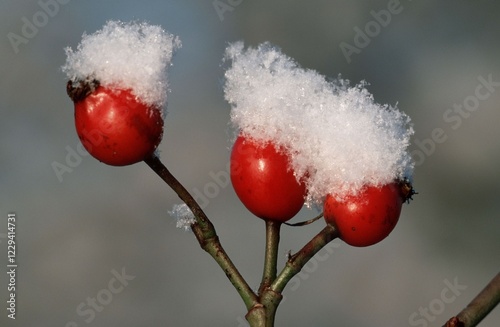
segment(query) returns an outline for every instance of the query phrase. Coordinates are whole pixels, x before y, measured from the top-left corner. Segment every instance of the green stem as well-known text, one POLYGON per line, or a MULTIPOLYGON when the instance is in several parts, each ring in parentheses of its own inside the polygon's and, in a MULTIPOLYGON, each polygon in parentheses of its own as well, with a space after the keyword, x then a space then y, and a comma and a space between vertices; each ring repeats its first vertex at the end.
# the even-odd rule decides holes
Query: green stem
MULTIPOLYGON (((248 313, 246 317, 252 327, 273 327, 274 325, 276 311, 282 299, 282 292, 287 284, 303 267, 309 260, 327 244, 338 236, 338 233, 333 226, 328 225, 314 237, 298 252, 289 258, 281 273, 266 287, 261 286, 259 293, 259 304, 253 307, 248 313)), ((274 245, 268 245, 269 252, 274 254, 265 257, 271 262, 275 262, 277 250, 277 237, 272 233, 276 233, 276 227, 272 228, 268 223, 267 228, 267 234, 268 244, 276 244, 274 245)), ((272 264, 269 270, 272 273, 272 264)), ((263 282, 268 280, 263 278, 263 282)), ((266 276, 266 269, 264 274, 266 276)))
POLYGON ((265 314, 266 322, 265 327, 273 327, 274 325, 275 317, 277 309, 283 297, 281 293, 274 292, 269 288, 267 288, 260 298, 260 302, 265 306, 266 310, 265 314))
POLYGON ((248 311, 246 318, 252 327, 273 327, 277 308, 282 299, 282 292, 286 285, 302 268, 311 258, 329 242, 338 236, 338 232, 329 224, 310 241, 298 252, 289 258, 281 273, 277 277, 277 258, 281 223, 266 221, 266 243, 265 262, 262 281, 259 290, 259 296, 253 292, 226 253, 221 244, 213 225, 199 205, 191 195, 169 171, 157 157, 154 155, 144 160, 146 164, 154 171, 170 186, 192 211, 196 221, 191 227, 201 247, 212 256, 222 269, 243 300, 248 311))
POLYGON ((290 257, 282 271, 270 286, 270 290, 276 293, 282 294, 281 293, 287 284, 303 267, 309 260, 327 244, 334 239, 338 237, 338 232, 332 225, 328 225, 315 236, 298 252, 290 257))
POLYGON ((266 322, 267 318, 266 317, 266 309, 262 304, 258 303, 253 307, 249 310, 245 317, 251 327, 267 327, 266 322))
POLYGON ((248 310, 254 307, 258 302, 258 298, 241 275, 223 248, 220 242, 215 229, 213 225, 199 205, 191 195, 184 187, 170 172, 163 164, 157 156, 153 155, 143 161, 168 184, 186 204, 194 214, 196 221, 191 227, 201 247, 212 256, 222 269, 243 300, 248 310))
POLYGON ((278 249, 280 238, 280 232, 281 222, 267 220, 265 221, 266 227, 266 243, 265 254, 264 269, 261 283, 259 289, 259 295, 261 295, 266 288, 270 286, 272 282, 276 279, 277 269, 277 265, 278 249))

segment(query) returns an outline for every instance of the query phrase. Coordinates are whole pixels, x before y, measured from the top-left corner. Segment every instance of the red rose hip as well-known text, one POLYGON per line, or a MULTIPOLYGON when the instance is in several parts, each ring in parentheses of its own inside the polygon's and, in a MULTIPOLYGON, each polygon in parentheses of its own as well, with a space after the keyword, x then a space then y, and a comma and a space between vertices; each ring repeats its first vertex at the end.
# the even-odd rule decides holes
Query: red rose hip
MULTIPOLYGON (((121 166, 133 164, 143 160, 153 153, 162 139, 163 129, 163 120, 160 108, 144 104, 129 90, 112 89, 98 86, 94 90, 73 88, 73 94, 69 95, 74 99, 75 113, 75 122, 77 133, 86 150, 93 156, 104 163, 115 166, 121 166), (77 94, 78 91, 87 93, 85 94, 77 94)), ((67 87, 70 94, 71 86, 67 87)))
POLYGON ((230 172, 231 181, 236 193, 246 208, 259 218, 281 222, 285 222, 297 214, 303 206, 306 193, 305 183, 299 183, 295 177, 293 171, 289 166, 289 158, 283 151, 279 151, 271 142, 261 144, 254 140, 240 135, 235 141, 231 155, 230 172))
POLYGON ((403 202, 407 200, 414 193, 411 187, 408 183, 393 182, 379 187, 373 186, 366 187, 358 194, 354 196, 348 196, 342 201, 337 200, 334 196, 328 195, 324 204, 324 217, 327 223, 334 225, 338 230, 341 239, 350 245, 360 247, 369 246, 379 242, 386 238, 394 228, 399 218, 403 202))

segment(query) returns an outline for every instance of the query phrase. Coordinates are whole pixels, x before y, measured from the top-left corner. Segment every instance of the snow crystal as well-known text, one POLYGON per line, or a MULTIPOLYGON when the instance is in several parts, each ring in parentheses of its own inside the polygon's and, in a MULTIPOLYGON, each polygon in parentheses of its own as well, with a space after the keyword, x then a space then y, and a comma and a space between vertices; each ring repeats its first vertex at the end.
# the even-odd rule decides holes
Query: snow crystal
POLYGON ((65 50, 67 57, 66 63, 62 68, 71 81, 84 81, 90 79, 97 79, 104 87, 130 89, 144 103, 150 105, 163 106, 166 102, 168 86, 167 70, 170 65, 173 54, 181 45, 181 41, 158 26, 135 22, 108 21, 101 29, 92 34, 83 34, 81 42, 75 51, 68 46, 65 50))
POLYGON ((196 221, 194 215, 187 205, 183 203, 184 204, 178 204, 174 205, 172 210, 168 212, 175 220, 176 218, 176 227, 184 229, 186 231, 191 231, 191 224, 195 223, 196 221))
POLYGON ((290 164, 298 179, 305 180, 308 190, 307 205, 320 204, 328 193, 340 199, 349 194, 355 194, 367 185, 381 185, 397 179, 411 179, 414 164, 407 149, 413 130, 408 116, 398 110, 397 106, 381 105, 375 103, 364 82, 351 87, 349 81, 341 78, 330 80, 315 71, 301 68, 294 60, 282 53, 280 49, 268 43, 245 50, 241 41, 227 47, 225 60, 232 62, 225 74, 225 98, 231 105, 231 123, 244 135, 263 142, 270 141, 285 148, 290 155, 290 164))

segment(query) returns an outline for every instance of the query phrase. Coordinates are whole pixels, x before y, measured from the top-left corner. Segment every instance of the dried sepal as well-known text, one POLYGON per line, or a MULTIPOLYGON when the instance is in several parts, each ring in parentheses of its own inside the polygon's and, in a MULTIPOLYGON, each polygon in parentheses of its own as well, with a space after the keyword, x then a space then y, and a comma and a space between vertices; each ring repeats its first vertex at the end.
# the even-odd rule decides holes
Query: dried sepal
POLYGON ((93 79, 87 79, 89 80, 73 82, 70 79, 67 83, 66 90, 68 95, 74 102, 78 102, 84 99, 98 88, 100 84, 99 80, 93 79))

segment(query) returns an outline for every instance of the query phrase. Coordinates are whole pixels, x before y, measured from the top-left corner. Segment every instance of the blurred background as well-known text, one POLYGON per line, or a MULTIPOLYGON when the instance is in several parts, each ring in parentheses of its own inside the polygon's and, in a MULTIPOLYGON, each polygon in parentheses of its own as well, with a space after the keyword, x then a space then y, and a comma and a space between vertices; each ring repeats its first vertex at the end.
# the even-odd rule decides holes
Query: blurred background
MULTIPOLYGON (((412 117, 416 131, 412 152, 417 163, 413 184, 419 193, 411 204, 405 205, 398 226, 386 240, 370 248, 353 248, 337 240, 309 263, 284 292, 285 298, 277 312, 276 326, 439 326, 461 310, 500 269, 500 203, 498 194, 500 158, 500 65, 500 4, 493 1, 249 1, 239 0, 195 1, 82 1, 54 0, 24 1, 4 0, 0 2, 0 168, 0 271, 7 270, 7 215, 15 212, 17 219, 17 320, 7 318, 7 273, 0 274, 1 326, 73 327, 78 326, 244 326, 244 305, 215 262, 200 249, 193 235, 176 228, 168 211, 181 200, 143 163, 121 168, 106 166, 80 150, 74 126, 72 103, 65 93, 66 79, 60 68, 65 61, 64 46, 77 46, 84 32, 93 33, 108 20, 143 20, 159 25, 181 38, 183 44, 170 70, 170 91, 164 139, 160 146, 163 161, 178 179, 197 196, 217 229, 224 247, 253 288, 259 287, 264 251, 264 223, 251 215, 238 200, 227 179, 231 131, 228 125, 230 108, 223 96, 223 53, 229 42, 241 40, 251 47, 268 40, 304 66, 334 78, 339 74, 355 83, 365 80, 378 103, 396 104, 412 117), (58 174, 53 168, 63 164, 69 170, 58 174)), ((289 250, 295 252, 324 226, 322 221, 303 228, 282 228, 281 267, 289 250)), ((497 327, 500 316, 498 307, 480 326, 497 327)), ((293 221, 307 220, 318 213, 305 208, 293 221)))

